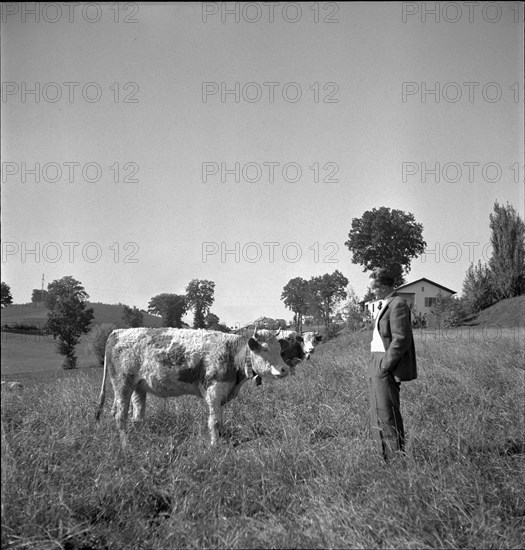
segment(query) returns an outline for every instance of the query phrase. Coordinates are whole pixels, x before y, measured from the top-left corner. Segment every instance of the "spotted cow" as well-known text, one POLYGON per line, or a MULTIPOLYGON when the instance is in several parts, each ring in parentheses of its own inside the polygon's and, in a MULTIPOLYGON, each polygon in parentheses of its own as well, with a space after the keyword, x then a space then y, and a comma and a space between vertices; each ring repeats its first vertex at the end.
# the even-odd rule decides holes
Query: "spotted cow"
POLYGON ((250 338, 215 331, 166 328, 115 329, 108 338, 105 350, 104 372, 99 405, 96 415, 98 421, 104 404, 106 379, 109 374, 114 390, 113 412, 117 425, 123 449, 127 444, 126 431, 129 406, 132 402, 134 420, 144 420, 147 392, 165 398, 189 394, 205 398, 209 411, 208 424, 212 445, 216 444, 222 421, 222 405, 236 397, 243 383, 252 378, 283 378, 289 374, 289 368, 281 358, 279 342, 269 330, 255 330, 250 338))

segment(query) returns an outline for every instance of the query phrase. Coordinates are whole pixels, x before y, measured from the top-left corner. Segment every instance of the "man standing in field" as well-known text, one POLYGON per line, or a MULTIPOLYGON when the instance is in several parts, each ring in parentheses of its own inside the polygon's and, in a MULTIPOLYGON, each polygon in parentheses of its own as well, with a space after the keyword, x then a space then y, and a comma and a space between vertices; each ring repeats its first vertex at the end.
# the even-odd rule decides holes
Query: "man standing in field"
POLYGON ((370 275, 368 287, 374 294, 377 300, 381 300, 375 320, 371 348, 372 355, 368 371, 370 398, 371 426, 373 437, 386 461, 394 456, 397 451, 404 452, 405 435, 400 408, 400 382, 414 380, 417 376, 415 349, 412 331, 410 310, 406 301, 394 292, 394 276, 391 270, 380 268, 374 270, 370 275))

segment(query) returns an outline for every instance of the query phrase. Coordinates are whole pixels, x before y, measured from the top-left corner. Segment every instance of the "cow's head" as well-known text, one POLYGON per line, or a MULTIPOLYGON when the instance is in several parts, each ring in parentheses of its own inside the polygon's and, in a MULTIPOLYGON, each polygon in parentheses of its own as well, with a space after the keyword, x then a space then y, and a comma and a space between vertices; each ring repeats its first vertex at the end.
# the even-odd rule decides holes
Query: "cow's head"
POLYGON ((295 375, 295 368, 297 364, 301 363, 305 356, 303 349, 303 339, 299 336, 279 339, 279 342, 281 350, 281 356, 284 361, 290 368, 290 375, 295 375))
POLYGON ((308 360, 315 349, 315 346, 322 340, 322 336, 317 332, 307 332, 302 335, 304 343, 303 344, 303 350, 305 354, 306 359, 308 360))
POLYGON ((281 347, 276 337, 268 330, 258 330, 255 328, 253 335, 248 341, 248 346, 251 352, 252 370, 257 374, 261 376, 282 378, 289 374, 289 368, 283 360, 281 356, 281 347))

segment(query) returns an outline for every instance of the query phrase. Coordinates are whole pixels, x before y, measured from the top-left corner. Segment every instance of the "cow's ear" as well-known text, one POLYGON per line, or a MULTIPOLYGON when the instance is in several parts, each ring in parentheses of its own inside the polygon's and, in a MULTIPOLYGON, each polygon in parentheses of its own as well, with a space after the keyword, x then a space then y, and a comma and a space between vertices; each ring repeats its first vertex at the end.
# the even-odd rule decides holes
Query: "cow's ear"
POLYGON ((321 335, 317 335, 319 336, 316 336, 316 341, 321 341, 323 337, 321 335))
POLYGON ((301 336, 296 336, 295 340, 298 342, 304 342, 304 338, 301 336))
POLYGON ((260 344, 255 338, 251 337, 248 341, 248 345, 251 351, 258 351, 261 349, 261 345, 260 344))

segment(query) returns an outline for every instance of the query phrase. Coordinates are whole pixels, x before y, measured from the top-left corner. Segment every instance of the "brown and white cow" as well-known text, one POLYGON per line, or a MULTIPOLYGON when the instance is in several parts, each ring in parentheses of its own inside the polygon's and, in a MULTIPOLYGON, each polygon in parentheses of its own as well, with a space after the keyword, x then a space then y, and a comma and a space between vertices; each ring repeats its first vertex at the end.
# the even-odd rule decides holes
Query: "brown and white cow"
POLYGON ((314 351, 317 344, 322 340, 322 336, 315 332, 307 332, 299 334, 297 331, 284 331, 280 329, 276 334, 281 347, 281 356, 285 362, 291 367, 291 374, 295 374, 295 366, 305 359, 309 360, 311 355, 314 351))
POLYGON ((209 408, 208 426, 210 431, 212 445, 216 444, 222 421, 222 405, 236 397, 243 383, 249 379, 259 376, 269 378, 283 378, 290 372, 280 355, 280 346, 274 335, 267 330, 254 330, 253 336, 248 339, 242 336, 215 331, 166 328, 136 328, 115 330, 109 336, 106 344, 104 370, 99 407, 95 416, 98 421, 104 404, 106 379, 109 372, 115 395, 113 411, 123 447, 127 445, 126 433, 127 419, 130 401, 133 405, 133 418, 140 421, 144 419, 147 392, 165 398, 189 394, 204 398, 209 408))

